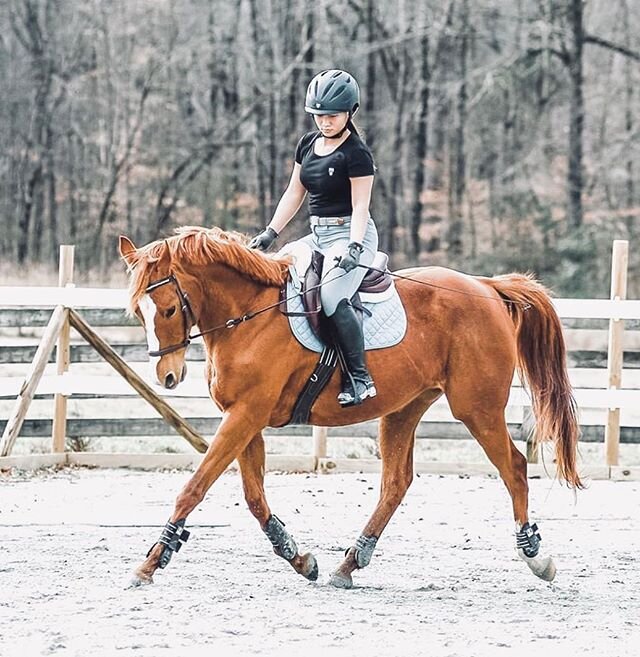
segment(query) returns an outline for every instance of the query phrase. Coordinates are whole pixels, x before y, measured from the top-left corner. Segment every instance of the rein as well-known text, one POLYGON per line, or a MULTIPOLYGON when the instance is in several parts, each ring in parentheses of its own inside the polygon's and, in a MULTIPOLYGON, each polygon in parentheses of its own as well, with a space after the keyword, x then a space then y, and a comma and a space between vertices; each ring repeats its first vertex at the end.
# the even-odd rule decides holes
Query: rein
POLYGON ((523 303, 508 299, 491 297, 483 294, 468 292, 445 286, 437 285, 438 284, 418 280, 388 271, 381 270, 377 268, 359 264, 355 266, 383 274, 387 273, 392 277, 435 288, 458 293, 464 295, 477 297, 502 303, 510 304, 522 307, 523 311, 526 311, 532 307, 530 303, 523 303))
MULTIPOLYGON (((295 298, 298 294, 283 298, 277 302, 255 311, 250 311, 238 317, 229 319, 222 324, 215 326, 194 334, 189 333, 189 318, 194 325, 197 321, 188 299, 188 295, 183 291, 174 275, 170 275, 149 284, 144 292, 148 293, 164 285, 172 283, 175 287, 180 301, 182 313, 185 325, 185 338, 182 342, 154 351, 148 351, 148 355, 152 357, 160 357, 187 347, 193 339, 209 334, 224 328, 230 329, 295 298)), ((323 284, 322 280, 319 284, 308 288, 308 291, 319 289, 323 284)))
MULTIPOLYGON (((198 333, 190 334, 189 321, 193 324, 197 322, 187 295, 181 288, 174 274, 149 284, 144 292, 148 293, 160 287, 171 283, 175 286, 180 302, 185 328, 185 338, 182 342, 154 351, 148 351, 148 355, 152 357, 160 357, 179 350, 188 347, 192 340, 225 328, 230 329, 254 318, 261 314, 279 306, 299 295, 282 298, 277 302, 255 311, 249 311, 238 317, 229 319, 224 323, 204 330, 198 333)), ((383 274, 388 274, 395 278, 401 279, 439 289, 455 292, 469 296, 479 297, 484 299, 521 306, 525 312, 531 308, 531 304, 469 292, 418 280, 376 268, 358 264, 357 267, 383 274)), ((306 291, 311 291, 322 287, 325 281, 321 282, 311 287, 306 291)), ((325 276, 339 265, 337 263, 325 276)))

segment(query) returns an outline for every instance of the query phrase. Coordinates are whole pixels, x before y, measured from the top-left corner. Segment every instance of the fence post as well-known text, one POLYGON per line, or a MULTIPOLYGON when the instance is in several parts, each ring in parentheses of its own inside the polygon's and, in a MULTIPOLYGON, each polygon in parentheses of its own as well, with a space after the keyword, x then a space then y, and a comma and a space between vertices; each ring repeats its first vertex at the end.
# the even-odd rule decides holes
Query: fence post
MULTIPOLYGON (((623 343, 624 321, 613 317, 609 323, 608 358, 608 388, 614 390, 619 389, 621 384, 623 361, 623 343)), ((611 280, 611 300, 617 300, 626 299, 627 289, 628 241, 622 240, 614 240, 613 245, 611 280)), ((620 408, 609 408, 607 412, 607 421, 605 429, 605 450, 606 466, 619 465, 620 408)))
POLYGON ((539 463, 539 448, 535 441, 535 435, 536 419, 531 408, 526 405, 523 409, 523 417, 521 427, 521 434, 526 443, 526 457, 528 463, 536 464, 539 463))
MULTIPOLYGON (((52 430, 52 452, 56 453, 63 452, 65 447, 67 410, 67 397, 57 392, 54 397, 54 406, 52 430)), ((64 323, 61 329, 57 345, 56 361, 57 365, 57 376, 61 375, 69 369, 70 355, 70 326, 68 316, 68 310, 66 310, 64 323)), ((74 246, 68 245, 60 245, 59 277, 59 287, 65 287, 73 284, 74 256, 74 246)))
POLYGON ((319 460, 327 457, 327 443, 328 427, 321 427, 313 426, 312 430, 313 440, 313 454, 315 458, 316 468, 318 467, 319 460))

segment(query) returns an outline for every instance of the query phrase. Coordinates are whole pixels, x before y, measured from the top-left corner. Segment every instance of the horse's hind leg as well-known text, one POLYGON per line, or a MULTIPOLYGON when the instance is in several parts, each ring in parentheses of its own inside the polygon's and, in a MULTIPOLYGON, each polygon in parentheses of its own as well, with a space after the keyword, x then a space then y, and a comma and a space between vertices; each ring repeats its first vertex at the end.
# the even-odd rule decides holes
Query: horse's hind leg
POLYGON ((264 486, 265 455, 264 440, 260 432, 253 439, 238 458, 242 479, 245 499, 250 510, 271 542, 275 554, 287 560, 296 571, 308 579, 314 581, 318 579, 318 567, 315 557, 309 553, 300 555, 296 543, 278 517, 272 514, 265 497, 264 486))
POLYGON ((376 508, 355 545, 347 551, 344 561, 331 576, 330 583, 339 588, 351 588, 353 584, 351 573, 357 569, 364 568, 369 563, 378 539, 402 500, 413 478, 413 453, 415 430, 420 419, 426 410, 440 395, 440 391, 429 391, 415 400, 399 411, 383 417, 380 422, 379 442, 382 465, 381 494, 376 508))
POLYGON ((551 557, 542 558, 538 556, 540 537, 536 524, 530 526, 528 516, 528 488, 526 459, 515 446, 508 431, 503 408, 489 409, 483 407, 481 411, 462 413, 456 407, 455 401, 449 399, 455 417, 464 422, 468 429, 481 445, 490 460, 497 469, 512 498, 514 517, 516 524, 516 544, 519 556, 525 561, 535 575, 547 581, 554 580, 556 569, 551 557))

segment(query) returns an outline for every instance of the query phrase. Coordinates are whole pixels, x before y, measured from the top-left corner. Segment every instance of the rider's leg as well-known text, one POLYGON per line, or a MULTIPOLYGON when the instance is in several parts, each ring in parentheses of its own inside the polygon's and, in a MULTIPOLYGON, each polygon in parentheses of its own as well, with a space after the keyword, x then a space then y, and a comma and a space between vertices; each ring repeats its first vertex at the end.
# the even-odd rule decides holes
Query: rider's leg
MULTIPOLYGON (((336 266, 335 258, 343 254, 348 244, 348 239, 343 239, 336 242, 329 248, 324 251, 323 284, 321 291, 322 304, 324 312, 331 322, 337 340, 343 352, 349 376, 343 376, 343 387, 338 399, 340 404, 346 406, 358 403, 365 399, 376 395, 376 390, 365 363, 364 342, 362 322, 349 301, 359 287, 366 273, 365 268, 359 267, 348 273, 336 266)), ((371 263, 376 253, 366 247, 360 261, 364 266, 371 263)))
POLYGON ((362 322, 347 299, 342 299, 338 304, 336 310, 330 317, 335 333, 343 353, 347 369, 353 381, 347 377, 343 377, 343 388, 338 397, 340 405, 347 406, 359 403, 367 398, 376 396, 376 389, 372 378, 365 364, 364 342, 362 322))

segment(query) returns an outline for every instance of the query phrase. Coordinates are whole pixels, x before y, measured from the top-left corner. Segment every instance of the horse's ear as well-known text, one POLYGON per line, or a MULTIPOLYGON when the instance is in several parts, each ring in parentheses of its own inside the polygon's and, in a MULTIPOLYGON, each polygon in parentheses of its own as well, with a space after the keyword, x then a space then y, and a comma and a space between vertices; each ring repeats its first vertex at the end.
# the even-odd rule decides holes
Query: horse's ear
POLYGON ((167 242, 165 240, 158 262, 158 266, 161 267, 166 266, 164 267, 170 268, 171 264, 171 255, 169 247, 167 242))
POLYGON ((135 246, 131 240, 127 237, 123 235, 120 235, 119 240, 119 251, 121 256, 127 265, 131 265, 133 256, 137 250, 135 246))

